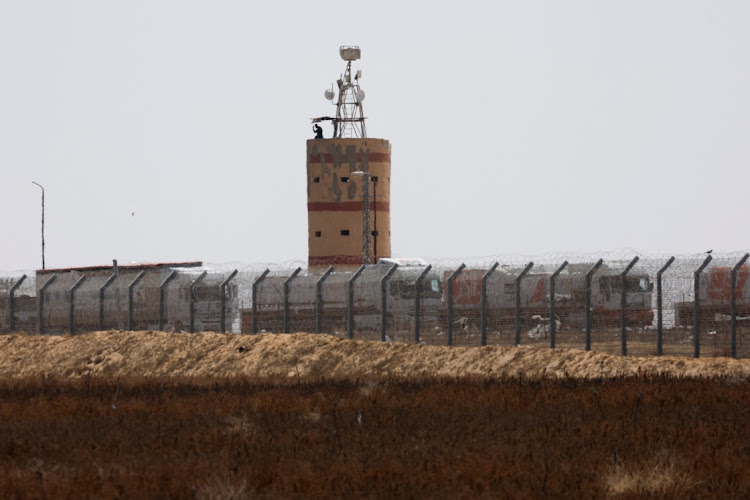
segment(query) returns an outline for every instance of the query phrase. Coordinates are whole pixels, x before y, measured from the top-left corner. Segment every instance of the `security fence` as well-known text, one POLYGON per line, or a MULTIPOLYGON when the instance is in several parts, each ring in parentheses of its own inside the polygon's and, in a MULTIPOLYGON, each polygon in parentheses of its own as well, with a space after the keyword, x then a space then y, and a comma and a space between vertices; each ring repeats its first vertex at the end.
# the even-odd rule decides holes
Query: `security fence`
POLYGON ((421 265, 398 265, 398 261, 354 268, 303 269, 297 262, 271 266, 207 265, 196 263, 118 266, 0 274, 0 332, 76 333, 105 329, 251 333, 319 332, 349 338, 462 346, 542 344, 552 347, 571 347, 631 355, 669 355, 750 357, 750 284, 746 253, 658 256, 610 253, 599 255, 500 256, 465 262, 433 259, 421 265))

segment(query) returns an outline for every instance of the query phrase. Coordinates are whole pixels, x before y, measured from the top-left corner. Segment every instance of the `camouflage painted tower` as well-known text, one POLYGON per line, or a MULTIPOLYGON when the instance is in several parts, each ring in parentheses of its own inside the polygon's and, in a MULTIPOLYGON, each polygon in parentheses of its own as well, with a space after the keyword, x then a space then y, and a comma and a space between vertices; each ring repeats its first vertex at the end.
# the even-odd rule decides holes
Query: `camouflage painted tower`
POLYGON ((337 94, 335 117, 320 117, 312 120, 316 138, 307 141, 307 170, 309 269, 323 268, 333 265, 338 269, 376 263, 379 258, 391 256, 389 203, 390 197, 390 144, 388 140, 367 138, 362 103, 365 95, 359 84, 362 75, 359 69, 353 76, 351 68, 352 62, 360 58, 360 49, 356 47, 340 47, 340 55, 347 63, 345 73, 336 81, 338 92, 333 88, 325 90, 325 97, 332 102, 337 94), (330 121, 332 125, 332 139, 324 138, 319 122, 330 121))

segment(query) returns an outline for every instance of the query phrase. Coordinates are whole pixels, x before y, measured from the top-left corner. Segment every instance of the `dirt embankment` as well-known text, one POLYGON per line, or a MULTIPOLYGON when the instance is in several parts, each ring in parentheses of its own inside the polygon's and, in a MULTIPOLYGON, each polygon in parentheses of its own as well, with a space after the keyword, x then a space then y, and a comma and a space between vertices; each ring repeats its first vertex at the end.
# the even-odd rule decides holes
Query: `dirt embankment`
POLYGON ((599 378, 642 373, 661 374, 686 377, 723 377, 750 378, 750 360, 736 360, 725 358, 623 357, 572 349, 554 349, 535 347, 499 347, 465 348, 349 340, 328 336, 299 333, 288 335, 279 334, 241 335, 209 333, 183 334, 152 332, 103 331, 72 336, 9 335, 0 337, 0 377, 24 377, 45 374, 66 377, 82 376, 89 373, 116 376, 232 377, 236 376, 271 377, 323 377, 330 379, 365 377, 490 377, 517 376, 521 371, 526 378, 550 377, 599 378))

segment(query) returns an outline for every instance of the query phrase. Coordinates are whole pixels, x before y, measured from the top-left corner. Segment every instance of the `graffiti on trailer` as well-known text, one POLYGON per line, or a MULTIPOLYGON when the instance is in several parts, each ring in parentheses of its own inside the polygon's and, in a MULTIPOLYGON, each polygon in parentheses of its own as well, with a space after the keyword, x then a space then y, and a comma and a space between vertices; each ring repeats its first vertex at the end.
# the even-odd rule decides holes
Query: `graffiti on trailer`
MULTIPOLYGON (((484 272, 480 270, 465 270, 454 279, 452 286, 453 303, 457 305, 466 305, 479 304, 481 295, 481 282, 484 272)), ((443 281, 446 285, 451 274, 450 271, 444 272, 443 281)))
MULTIPOLYGON (((453 280, 453 303, 456 305, 479 305, 481 298, 481 289, 482 279, 486 271, 482 270, 465 270, 453 280)), ((542 304, 546 296, 546 285, 547 281, 546 276, 536 276, 537 281, 533 288, 533 293, 529 299, 528 304, 542 304)), ((508 283, 507 291, 509 290, 511 294, 515 293, 514 283, 508 283)), ((446 271, 443 278, 446 284, 451 273, 446 271)), ((525 278, 530 281, 533 277, 525 278)))
MULTIPOLYGON (((709 298, 713 300, 731 300, 731 268, 723 266, 717 266, 710 269, 709 288, 709 298)), ((748 277, 748 265, 742 265, 737 273, 737 283, 735 291, 735 298, 740 299, 748 277)))
POLYGON ((541 276, 538 281, 534 293, 529 302, 529 304, 538 304, 542 303, 544 296, 546 277, 541 276))

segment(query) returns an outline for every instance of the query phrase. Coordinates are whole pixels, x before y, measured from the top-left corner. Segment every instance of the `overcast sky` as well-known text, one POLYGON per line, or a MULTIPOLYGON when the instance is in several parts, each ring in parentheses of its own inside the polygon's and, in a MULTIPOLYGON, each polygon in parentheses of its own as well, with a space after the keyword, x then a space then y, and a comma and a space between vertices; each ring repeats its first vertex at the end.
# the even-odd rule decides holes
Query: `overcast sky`
POLYGON ((0 270, 41 268, 41 191, 32 180, 46 189, 46 263, 48 268, 140 261, 275 262, 307 258, 305 141, 313 136, 309 118, 335 112, 323 94, 345 69, 337 51, 340 45, 359 45, 368 136, 389 139, 392 145, 392 249, 394 256, 462 258, 510 253, 589 252, 625 248, 666 254, 750 249, 748 195, 750 188, 750 5, 749 1, 572 1, 400 2, 94 1, 0 1, 0 270))

